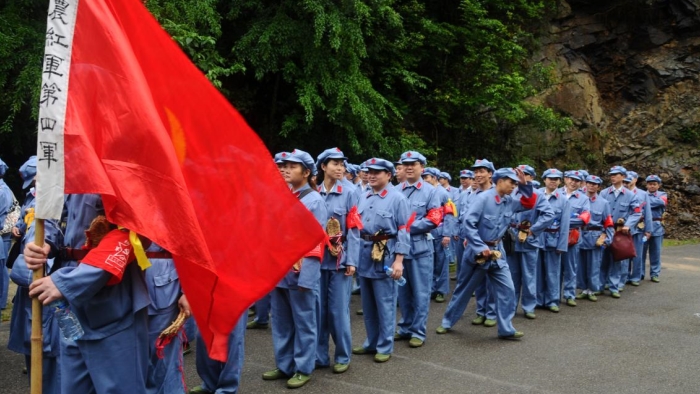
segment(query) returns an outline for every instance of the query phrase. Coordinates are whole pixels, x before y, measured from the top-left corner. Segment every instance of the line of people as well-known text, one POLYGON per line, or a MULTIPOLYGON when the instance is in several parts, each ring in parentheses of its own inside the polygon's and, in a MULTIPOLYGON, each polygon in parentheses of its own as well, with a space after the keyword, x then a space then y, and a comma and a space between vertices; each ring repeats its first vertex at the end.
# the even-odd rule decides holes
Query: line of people
POLYGON ((571 307, 584 298, 595 302, 605 289, 616 299, 627 283, 637 287, 644 278, 646 254, 650 255, 650 279, 659 283, 663 220, 667 199, 657 175, 646 177, 646 192, 636 187, 638 175, 617 165, 609 170, 611 186, 602 190, 603 179, 580 170, 547 169, 540 177, 544 187, 539 189, 532 166, 496 169, 493 163, 482 158, 460 173, 460 188, 452 187, 450 175, 427 165, 427 158, 417 151, 405 151, 396 162, 374 157, 357 166, 350 164, 340 148, 326 149, 316 159, 299 149, 274 155, 282 178, 328 234, 328 239, 297 262, 272 292, 255 304, 255 318, 247 323, 244 315, 230 335, 228 363, 210 360, 198 334, 178 335, 169 343, 156 346, 158 334, 183 310, 190 313, 170 255, 156 244, 148 245, 147 254, 153 266, 145 271, 130 263, 120 281, 113 283, 111 274, 88 264, 78 264, 86 237, 85 231, 103 209, 98 195, 67 195, 64 216, 61 221, 46 221, 46 246, 33 244, 33 182, 36 175, 35 156, 19 169, 28 191, 13 233, 22 252, 14 260, 11 276, 18 286, 11 324, 10 348, 29 357, 30 297, 38 297, 44 305, 44 389, 46 393, 93 392, 129 392, 170 393, 185 392, 182 351, 186 338, 197 340, 196 366, 202 382, 189 393, 237 393, 243 359, 245 329, 271 328, 276 367, 262 375, 264 380, 285 379, 289 389, 307 384, 316 368, 332 367, 334 374, 348 371, 352 355, 371 355, 379 364, 390 360, 396 342, 405 340, 412 349, 425 345, 430 302, 449 302, 437 332, 446 335, 463 316, 471 296, 475 296, 477 307, 473 325, 496 326, 498 338, 517 340, 525 335, 511 324, 519 304, 527 319, 535 319, 537 307, 557 313, 562 302, 571 307), (59 334, 50 303, 64 297, 86 331, 82 338, 70 341, 59 334), (350 324, 350 298, 354 286, 359 287, 366 338, 353 347, 350 324), (610 250, 617 222, 621 232, 632 235, 637 258, 615 262, 610 250), (456 262, 456 285, 450 298, 449 267, 456 262), (32 283, 31 271, 46 268, 48 277, 32 283), (330 338, 335 343, 335 354, 330 354, 330 338))
MULTIPOLYGON (((378 364, 390 360, 396 341, 406 340, 412 349, 425 344, 430 300, 444 302, 449 292, 449 264, 457 262, 456 286, 436 333, 447 334, 462 317, 472 295, 477 297, 477 316, 471 324, 497 328, 499 338, 518 340, 525 335, 511 324, 519 304, 528 319, 536 319, 536 307, 558 313, 562 301, 573 308, 580 299, 595 301, 605 288, 616 299, 627 283, 637 287, 643 278, 647 249, 651 257, 650 278, 659 283, 663 216, 668 201, 657 175, 646 177, 647 192, 636 188, 637 174, 615 165, 609 172, 611 186, 601 190, 604 180, 583 170, 561 171, 549 168, 540 176, 545 187, 539 188, 534 168, 528 165, 497 170, 491 161, 479 158, 471 168, 460 172, 460 188, 453 188, 449 174, 427 166, 427 159, 417 151, 404 152, 396 162, 374 157, 357 166, 349 163, 340 148, 324 150, 315 162, 308 153, 298 150, 279 153, 274 157, 282 175, 296 194, 315 187, 319 194, 301 199, 327 230, 331 241, 317 261, 304 259, 300 272, 293 269, 272 294, 272 317, 273 341, 277 368, 262 375, 265 380, 287 379, 288 388, 300 387, 310 380, 312 370, 330 366, 328 351, 329 336, 336 344, 333 371, 340 374, 348 369, 351 355, 371 355, 378 364), (359 285, 366 336, 362 344, 351 348, 349 307, 353 272, 359 285), (637 258, 615 261, 609 247, 614 237, 615 223, 620 223, 619 231, 633 235, 637 258), (274 296, 282 288, 309 294, 294 307, 294 297, 284 297, 285 313, 279 313, 280 298, 274 296), (313 271, 317 281, 301 283, 304 270, 313 271), (290 278, 297 278, 297 288, 286 286, 290 278), (341 223, 336 232, 328 230, 334 221, 341 223), (309 349, 315 342, 316 353, 309 349)), ((265 298, 256 304, 257 317, 247 325, 249 329, 269 327, 265 298)))

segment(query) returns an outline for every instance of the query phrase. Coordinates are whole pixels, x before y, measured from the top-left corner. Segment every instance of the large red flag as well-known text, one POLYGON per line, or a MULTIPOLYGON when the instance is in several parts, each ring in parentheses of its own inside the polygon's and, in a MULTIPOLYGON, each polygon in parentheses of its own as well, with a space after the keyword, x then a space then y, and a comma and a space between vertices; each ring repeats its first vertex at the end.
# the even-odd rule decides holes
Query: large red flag
MULTIPOLYGON (((77 8, 70 60, 62 59, 69 67, 67 97, 64 138, 66 193, 98 193, 102 195, 109 220, 145 236, 172 252, 182 285, 212 358, 226 360, 227 339, 238 318, 255 301, 272 289, 294 262, 324 239, 324 233, 316 220, 289 191, 264 145, 237 112, 190 61, 138 0, 81 0, 69 3, 77 8)), ((54 13, 60 4, 52 1, 54 13)), ((40 151, 45 144, 40 134, 40 151)))

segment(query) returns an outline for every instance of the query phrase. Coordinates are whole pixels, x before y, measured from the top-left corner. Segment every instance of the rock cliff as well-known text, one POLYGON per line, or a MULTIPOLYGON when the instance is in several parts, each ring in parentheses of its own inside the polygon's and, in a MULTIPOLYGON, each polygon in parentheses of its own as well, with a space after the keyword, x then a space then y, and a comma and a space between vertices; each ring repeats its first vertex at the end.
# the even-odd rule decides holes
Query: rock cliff
MULTIPOLYGON (((574 120, 574 130, 563 134, 547 133, 544 139, 524 130, 515 138, 525 156, 549 166, 564 168, 587 168, 604 176, 610 166, 619 164, 639 172, 642 177, 654 173, 659 175, 664 182, 662 187, 669 195, 669 219, 666 227, 670 237, 682 239, 700 236, 700 24, 700 0, 561 0, 556 13, 541 35, 542 48, 533 56, 533 62, 552 66, 554 84, 535 99, 569 116, 574 120)), ((641 177, 639 184, 645 186, 641 177)))

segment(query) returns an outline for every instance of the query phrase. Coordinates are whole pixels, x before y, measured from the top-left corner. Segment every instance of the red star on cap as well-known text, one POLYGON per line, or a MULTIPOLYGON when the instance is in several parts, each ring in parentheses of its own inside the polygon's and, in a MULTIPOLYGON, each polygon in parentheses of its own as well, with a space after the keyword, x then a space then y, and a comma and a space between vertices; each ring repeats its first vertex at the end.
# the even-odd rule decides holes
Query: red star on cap
POLYGON ((576 175, 579 175, 579 172, 577 171, 576 170, 574 174, 576 175))
POLYGON ((282 157, 286 157, 287 155, 287 154, 283 152, 281 155, 282 157))
POLYGON ((405 155, 408 157, 411 157, 412 156, 411 152, 409 152, 405 155))
POLYGON ((476 161, 476 163, 480 163, 483 161, 480 159, 476 161))
POLYGON ((551 168, 550 173, 554 173, 557 171, 553 169, 552 170, 551 168))
POLYGON ((337 152, 341 152, 341 150, 340 149, 336 147, 337 148, 335 148, 337 152))
POLYGON ((375 164, 376 163, 376 159, 374 158, 371 159, 371 164, 375 164))

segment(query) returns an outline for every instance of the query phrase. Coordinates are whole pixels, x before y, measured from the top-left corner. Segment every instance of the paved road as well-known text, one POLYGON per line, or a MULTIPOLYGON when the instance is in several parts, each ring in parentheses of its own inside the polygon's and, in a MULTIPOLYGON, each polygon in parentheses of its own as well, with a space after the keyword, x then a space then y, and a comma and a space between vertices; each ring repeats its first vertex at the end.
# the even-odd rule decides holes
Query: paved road
MULTIPOLYGON (((619 300, 602 296, 596 304, 582 299, 576 308, 563 306, 559 314, 539 310, 537 320, 527 321, 519 312, 514 321, 515 327, 527 334, 520 342, 497 340, 496 329, 472 326, 468 323, 474 315, 474 304, 470 305, 464 318, 451 333, 439 337, 435 332, 447 304, 432 304, 429 319, 429 334, 424 348, 410 349, 405 341, 397 343, 392 359, 384 364, 375 364, 370 356, 354 356, 349 371, 335 376, 329 368, 315 371, 311 382, 298 391, 306 393, 449 393, 696 393, 700 392, 700 306, 697 289, 700 282, 700 245, 670 247, 664 251, 662 283, 654 284, 646 280, 638 289, 628 286, 619 300)), ((269 330, 249 330, 246 339, 246 355, 241 388, 242 393, 289 393, 283 381, 266 382, 261 379, 262 372, 275 367, 269 330)), ((21 374, 23 358, 5 349, 0 349, 0 394, 27 393, 26 375, 21 374)), ((198 385, 193 354, 185 357, 187 384, 198 385)), ((364 327, 360 317, 353 315, 354 344, 360 344, 364 337, 364 327)), ((8 325, 4 322, 0 330, 0 343, 7 343, 8 325)), ((351 312, 359 307, 359 296, 352 296, 351 312)))

